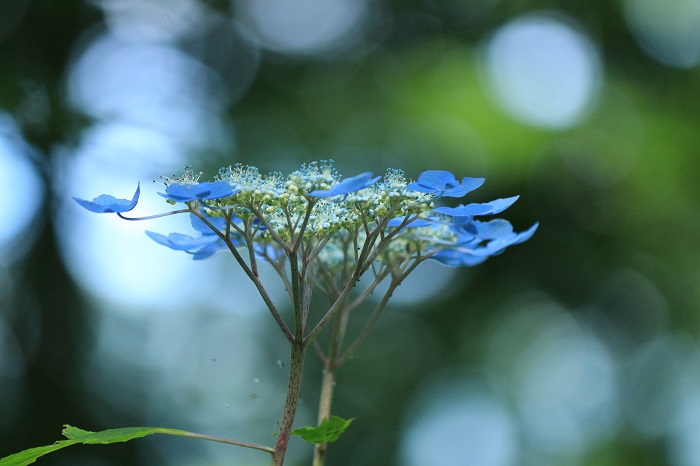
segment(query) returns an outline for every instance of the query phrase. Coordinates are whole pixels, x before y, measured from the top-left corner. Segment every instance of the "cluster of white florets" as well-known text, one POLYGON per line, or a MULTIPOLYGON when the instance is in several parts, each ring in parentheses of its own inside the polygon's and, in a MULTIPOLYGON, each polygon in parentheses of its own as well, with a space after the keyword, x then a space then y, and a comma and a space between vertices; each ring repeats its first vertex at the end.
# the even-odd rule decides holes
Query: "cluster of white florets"
POLYGON ((418 227, 407 227, 402 230, 400 234, 395 237, 378 257, 378 260, 388 262, 403 261, 407 259, 433 250, 441 244, 447 245, 454 244, 458 237, 457 233, 446 224, 441 224, 436 221, 430 225, 418 227))
POLYGON ((333 165, 333 160, 321 160, 321 161, 304 164, 296 171, 290 174, 285 183, 285 189, 298 195, 304 195, 317 190, 327 190, 335 183, 339 181, 340 177, 333 165))
POLYGON ((167 187, 172 184, 191 184, 198 183, 200 178, 203 175, 202 171, 195 173, 192 166, 186 166, 183 174, 178 176, 174 174, 170 177, 166 176, 161 176, 162 181, 163 185, 167 187))
MULTIPOLYGON (((388 170, 383 180, 365 189, 348 194, 340 199, 319 199, 309 195, 310 192, 328 190, 341 179, 330 160, 306 164, 285 178, 279 171, 262 176, 256 167, 239 164, 220 169, 217 179, 227 182, 239 190, 235 195, 208 203, 215 208, 207 212, 213 216, 222 215, 220 209, 232 210, 238 218, 243 220, 253 217, 263 222, 265 228, 259 229, 257 240, 267 243, 274 241, 269 230, 274 231, 277 237, 285 241, 295 238, 303 226, 304 239, 320 239, 343 231, 352 232, 355 236, 360 229, 374 228, 386 216, 419 215, 432 208, 431 195, 405 189, 407 183, 401 170, 388 170), (309 213, 309 203, 314 203, 309 213)), ((332 237, 327 247, 333 248, 332 237)))
MULTIPOLYGON (((230 210, 239 221, 255 220, 260 224, 248 240, 265 247, 282 247, 276 242, 283 241, 289 245, 301 235, 309 248, 321 241, 326 242, 314 261, 317 265, 332 273, 354 267, 358 248, 364 241, 367 234, 377 228, 393 229, 387 226, 388 221, 396 217, 424 218, 431 212, 433 195, 406 189, 408 183, 402 170, 389 169, 380 181, 366 188, 340 196, 319 199, 308 193, 330 189, 342 179, 330 161, 320 161, 307 164, 285 177, 277 171, 263 176, 256 167, 239 164, 219 169, 217 179, 228 183, 239 191, 232 196, 207 202, 207 214, 220 217, 230 210)), ((421 250, 422 237, 417 231, 425 228, 404 228, 376 259, 385 261, 407 256, 421 250)), ((195 176, 189 167, 179 180, 195 180, 195 176)), ((425 231, 424 236, 435 236, 439 232, 425 231)))
POLYGON ((434 207, 431 201, 435 196, 406 189, 407 181, 402 170, 389 169, 381 181, 370 187, 348 196, 348 199, 358 214, 366 216, 371 219, 383 218, 389 215, 395 217, 420 215, 430 210, 434 207))

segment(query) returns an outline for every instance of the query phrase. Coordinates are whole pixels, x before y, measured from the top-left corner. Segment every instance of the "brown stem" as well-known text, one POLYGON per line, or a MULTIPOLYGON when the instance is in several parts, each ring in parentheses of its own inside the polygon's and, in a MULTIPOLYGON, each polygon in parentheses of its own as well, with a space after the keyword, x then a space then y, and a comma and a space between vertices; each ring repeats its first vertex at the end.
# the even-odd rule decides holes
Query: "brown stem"
POLYGON ((291 359, 287 394, 278 436, 272 455, 272 466, 282 466, 288 445, 299 399, 302 379, 305 349, 302 343, 294 340, 291 345, 291 359))

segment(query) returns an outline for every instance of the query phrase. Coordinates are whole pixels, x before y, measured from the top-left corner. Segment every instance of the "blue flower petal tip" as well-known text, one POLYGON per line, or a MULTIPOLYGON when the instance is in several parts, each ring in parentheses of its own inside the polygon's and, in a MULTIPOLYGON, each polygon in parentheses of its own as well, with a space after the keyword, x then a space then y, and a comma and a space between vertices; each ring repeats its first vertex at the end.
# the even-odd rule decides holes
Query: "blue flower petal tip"
POLYGON ((441 250, 434 254, 431 258, 446 265, 457 267, 478 265, 490 257, 499 254, 504 251, 507 247, 525 242, 533 236, 540 223, 536 223, 526 230, 519 233, 514 232, 509 222, 499 219, 488 222, 475 222, 476 237, 469 233, 464 233, 464 242, 459 241, 454 247, 441 250))
POLYGON ((119 199, 107 194, 103 194, 95 198, 91 201, 75 197, 72 197, 76 203, 88 210, 95 213, 121 213, 130 211, 136 207, 140 194, 140 182, 131 200, 125 199, 119 199))
POLYGON ((518 195, 507 198, 497 199, 488 203, 476 203, 454 207, 439 207, 434 210, 437 212, 446 215, 451 216, 456 223, 461 223, 466 219, 470 219, 475 216, 494 215, 502 212, 515 203, 519 199, 518 195))
POLYGON ((484 183, 485 178, 477 178, 465 177, 461 182, 457 180, 453 173, 443 170, 429 170, 420 174, 416 182, 406 185, 407 189, 430 194, 441 197, 454 197, 459 198, 476 189, 484 183))
POLYGON ((377 182, 381 177, 372 178, 372 172, 366 172, 356 176, 344 179, 327 190, 316 190, 309 193, 310 196, 325 198, 349 194, 371 186, 377 182))
POLYGON ((230 196, 240 191, 240 189, 235 189, 228 183, 224 181, 215 181, 213 182, 191 183, 174 183, 168 185, 164 193, 157 193, 161 196, 173 202, 185 202, 209 200, 214 200, 230 196))
MULTIPOLYGON (((427 218, 421 218, 417 216, 412 216, 408 218, 409 222, 404 225, 407 227, 423 227, 430 226, 434 224, 434 220, 427 218)), ((398 227, 402 226, 407 219, 405 215, 401 217, 397 217, 388 221, 387 225, 389 227, 398 227)))
POLYGON ((171 233, 167 236, 150 231, 144 231, 151 239, 160 244, 175 250, 192 252, 201 248, 212 245, 219 242, 219 238, 214 234, 204 235, 197 237, 193 237, 188 235, 177 233, 171 233))

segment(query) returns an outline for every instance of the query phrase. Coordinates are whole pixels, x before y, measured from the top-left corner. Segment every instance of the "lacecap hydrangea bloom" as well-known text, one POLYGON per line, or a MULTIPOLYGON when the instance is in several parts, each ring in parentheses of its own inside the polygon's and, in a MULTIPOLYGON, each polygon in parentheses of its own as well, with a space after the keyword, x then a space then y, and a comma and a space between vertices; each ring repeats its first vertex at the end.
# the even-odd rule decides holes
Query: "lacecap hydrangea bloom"
MULTIPOLYGON (((412 266, 413 262, 431 259, 450 266, 472 266, 500 253, 507 247, 527 240, 534 234, 538 223, 518 234, 507 220, 489 218, 504 211, 517 200, 518 196, 481 203, 462 204, 455 207, 435 206, 441 197, 460 198, 481 186, 485 179, 464 177, 461 181, 448 171, 434 170, 423 172, 415 182, 408 182, 401 170, 389 169, 383 177, 374 177, 369 172, 343 179, 329 160, 309 164, 286 176, 277 172, 262 176, 256 167, 238 165, 222 168, 213 182, 201 182, 189 166, 182 177, 165 179, 165 193, 158 193, 172 204, 183 204, 183 209, 173 213, 189 212, 194 232, 189 234, 177 233, 163 234, 147 231, 147 235, 160 244, 192 255, 194 259, 204 259, 222 250, 247 250, 250 257, 271 263, 280 268, 290 255, 301 252, 303 260, 299 267, 313 267, 319 286, 333 288, 329 282, 332 277, 350 276, 361 261, 362 274, 373 263, 379 264, 391 273, 400 273, 412 266)), ((130 201, 103 194, 91 201, 75 198, 76 202, 92 212, 121 214, 132 210, 138 202, 139 188, 130 201)))
POLYGON ((389 286, 367 327, 371 327, 395 288, 423 261, 432 260, 455 267, 476 265, 514 245, 528 240, 538 227, 537 223, 518 234, 507 220, 491 218, 513 204, 519 196, 497 199, 487 203, 460 204, 454 207, 435 205, 443 198, 461 198, 482 185, 485 179, 465 177, 460 180, 448 171, 436 170, 426 171, 411 183, 401 170, 390 169, 380 178, 368 172, 346 178, 337 173, 331 160, 307 164, 287 176, 275 171, 264 176, 255 167, 238 164, 220 169, 213 181, 201 182, 190 166, 180 177, 164 177, 164 192, 159 193, 170 205, 180 205, 180 209, 148 217, 133 218, 122 215, 136 207, 140 191, 138 187, 131 200, 102 195, 90 201, 74 198, 79 205, 95 213, 115 213, 126 220, 142 220, 182 213, 189 214, 193 232, 164 234, 146 230, 148 236, 161 245, 190 254, 196 260, 205 259, 221 251, 229 251, 256 287, 271 313, 289 341, 308 344, 336 314, 349 312, 358 305, 386 278, 389 286), (294 332, 281 316, 259 277, 258 266, 261 261, 270 264, 283 282, 295 311, 294 332), (327 313, 312 328, 307 324, 313 289, 321 289, 333 303, 327 313), (348 299, 357 282, 368 270, 374 278, 352 301, 348 299))

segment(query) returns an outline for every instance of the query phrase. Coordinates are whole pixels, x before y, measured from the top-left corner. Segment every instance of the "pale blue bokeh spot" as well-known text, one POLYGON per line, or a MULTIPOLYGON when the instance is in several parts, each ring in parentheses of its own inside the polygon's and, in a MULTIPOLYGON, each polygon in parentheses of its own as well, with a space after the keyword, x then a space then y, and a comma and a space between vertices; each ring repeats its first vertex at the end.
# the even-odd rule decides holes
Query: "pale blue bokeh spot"
POLYGON ((586 35, 578 28, 554 15, 541 13, 523 16, 504 25, 496 31, 486 44, 484 56, 484 66, 487 80, 498 103, 515 118, 529 125, 554 129, 568 128, 580 122, 594 102, 600 86, 602 65, 596 49, 586 35))

